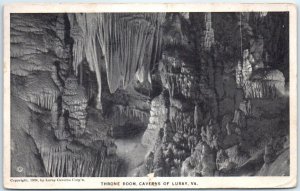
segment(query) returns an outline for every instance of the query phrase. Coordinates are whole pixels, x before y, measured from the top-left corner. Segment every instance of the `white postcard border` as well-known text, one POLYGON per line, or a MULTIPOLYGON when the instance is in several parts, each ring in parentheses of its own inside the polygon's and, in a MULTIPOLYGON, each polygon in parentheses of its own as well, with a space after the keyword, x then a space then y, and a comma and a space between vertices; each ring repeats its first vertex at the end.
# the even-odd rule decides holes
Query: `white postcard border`
POLYGON ((71 189, 158 189, 167 188, 172 189, 195 188, 282 188, 295 187, 297 180, 297 15, 296 6, 292 4, 222 4, 218 3, 206 4, 171 4, 167 3, 163 4, 138 3, 128 4, 111 4, 107 3, 97 4, 70 4, 66 3, 62 4, 39 4, 20 3, 6 5, 4 9, 4 87, 3 113, 4 127, 4 158, 3 162, 4 178, 4 187, 16 189, 20 188, 25 189, 43 189, 58 188, 62 189, 66 188, 71 189), (272 11, 276 12, 289 11, 290 21, 289 25, 290 49, 290 81, 289 85, 290 95, 290 176, 286 177, 155 177, 151 176, 147 177, 143 177, 85 178, 41 178, 43 177, 31 178, 27 177, 21 178, 11 178, 10 175, 10 98, 10 13, 43 13, 78 12, 176 12, 253 12, 265 12, 272 11), (105 182, 111 182, 120 185, 106 186, 102 185, 105 182), (188 185, 177 185, 184 182, 188 182, 188 185), (152 186, 140 184, 149 184, 150 181, 152 186), (135 182, 135 186, 129 184, 135 182), (155 186, 155 182, 161 184, 155 186), (195 186, 192 182, 196 182, 195 186))

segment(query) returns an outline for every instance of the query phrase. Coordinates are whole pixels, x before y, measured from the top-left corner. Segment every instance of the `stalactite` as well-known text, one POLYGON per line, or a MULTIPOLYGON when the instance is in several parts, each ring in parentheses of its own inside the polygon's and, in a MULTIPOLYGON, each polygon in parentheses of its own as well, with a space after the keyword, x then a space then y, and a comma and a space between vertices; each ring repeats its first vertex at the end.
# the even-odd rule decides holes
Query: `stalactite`
POLYGON ((100 177, 107 177, 116 176, 119 169, 120 161, 117 156, 113 152, 111 155, 107 153, 107 148, 103 141, 97 141, 96 146, 97 144, 97 148, 92 147, 86 147, 82 145, 64 144, 49 145, 44 143, 39 146, 39 150, 45 167, 45 169, 49 176, 56 177, 93 177, 91 176, 100 177))
POLYGON ((60 94, 59 90, 56 84, 52 81, 51 74, 48 72, 41 72, 38 74, 34 75, 30 75, 26 81, 25 80, 26 86, 23 90, 22 90, 17 92, 20 97, 24 100, 37 105, 48 110, 51 110, 52 106, 60 94), (40 79, 45 81, 45 83, 40 83, 40 79))
POLYGON ((150 72, 150 63, 157 59, 160 42, 160 26, 164 19, 164 14, 142 13, 144 14, 108 14, 104 13, 100 14, 69 14, 69 18, 72 32, 71 35, 74 39, 73 52, 73 67, 76 74, 78 73, 78 67, 81 63, 84 57, 86 57, 91 70, 96 72, 98 87, 98 108, 101 108, 101 63, 99 59, 100 55, 103 54, 105 66, 102 66, 106 71, 109 88, 111 93, 115 92, 120 87, 126 88, 131 82, 135 75, 141 81, 149 80, 150 72))
POLYGON ((204 39, 203 46, 206 50, 210 50, 210 49, 214 42, 214 31, 212 27, 211 13, 205 13, 205 18, 206 30, 204 32, 204 39))
POLYGON ((269 12, 260 12, 259 15, 261 17, 266 17, 268 13, 269 12))
POLYGON ((149 120, 149 114, 147 112, 143 111, 133 108, 125 106, 120 105, 116 105, 114 108, 114 119, 118 122, 120 123, 122 118, 122 117, 126 117, 128 120, 128 118, 133 120, 136 119, 142 122, 147 123, 149 120))

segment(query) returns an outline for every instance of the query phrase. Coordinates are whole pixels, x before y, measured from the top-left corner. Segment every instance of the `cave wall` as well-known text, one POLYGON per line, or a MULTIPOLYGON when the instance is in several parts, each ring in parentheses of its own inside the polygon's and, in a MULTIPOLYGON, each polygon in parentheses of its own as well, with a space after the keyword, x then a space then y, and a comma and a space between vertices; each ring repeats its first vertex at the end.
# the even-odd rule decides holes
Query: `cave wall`
MULTIPOLYGON (((284 151, 288 152, 288 146, 289 122, 287 90, 288 75, 283 67, 288 67, 288 54, 282 52, 282 47, 288 50, 287 20, 289 14, 264 13, 199 13, 181 14, 167 14, 163 37, 163 49, 162 58, 159 63, 159 70, 163 88, 169 92, 169 100, 163 103, 161 108, 151 107, 154 113, 169 113, 155 125, 150 123, 144 135, 146 140, 151 140, 156 136, 156 141, 145 161, 145 166, 141 174, 145 173, 154 172, 156 176, 219 176, 242 175, 268 175, 267 171, 271 169, 258 171, 271 163, 284 151), (277 65, 278 61, 270 60, 269 55, 277 51, 281 53, 280 60, 285 60, 281 66, 277 65), (275 41, 269 34, 278 34, 275 41), (156 130, 154 135, 147 132, 156 130), (164 111, 167 106, 167 112, 164 111)), ((281 169, 276 172, 282 175, 288 175, 290 171, 281 169)), ((154 118, 155 114, 151 114, 150 118, 154 118)))
POLYGON ((288 106, 289 58, 288 13, 175 13, 93 14, 75 13, 77 14, 11 14, 11 77, 12 117, 17 114, 19 120, 12 122, 12 176, 122 176, 122 161, 116 154, 115 138, 128 138, 142 132, 141 144, 148 149, 144 163, 136 168, 135 176, 145 176, 149 173, 155 172, 155 176, 194 176, 273 175, 277 173, 288 175, 288 167, 272 170, 273 166, 281 161, 288 152, 289 119, 288 106), (31 148, 22 160, 18 155, 31 148))
POLYGON ((101 120, 101 116, 87 117, 87 115, 95 115, 93 111, 87 109, 88 100, 86 89, 78 83, 78 79, 72 70, 72 51, 73 43, 70 37, 70 26, 67 14, 11 14, 11 21, 11 134, 11 150, 12 167, 11 172, 12 176, 56 176, 116 176, 121 162, 115 154, 115 145, 107 136, 110 126, 101 120))

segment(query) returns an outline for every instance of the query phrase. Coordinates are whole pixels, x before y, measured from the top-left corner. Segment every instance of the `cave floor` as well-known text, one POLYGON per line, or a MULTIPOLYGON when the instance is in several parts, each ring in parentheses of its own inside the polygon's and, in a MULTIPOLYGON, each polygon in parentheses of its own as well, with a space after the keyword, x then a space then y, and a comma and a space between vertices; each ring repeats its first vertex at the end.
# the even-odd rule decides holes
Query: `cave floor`
MULTIPOLYGON (((135 171, 137 167, 141 165, 144 161, 145 156, 148 150, 148 148, 142 145, 141 141, 144 131, 139 132, 141 133, 127 137, 115 138, 114 141, 117 147, 116 154, 123 162, 121 169, 124 172, 120 172, 120 175, 129 177, 134 176, 135 171)), ((88 112, 88 117, 86 133, 90 134, 92 140, 96 139, 100 139, 104 140, 108 138, 107 136, 108 132, 112 125, 112 119, 103 118, 103 117, 98 110, 89 107, 88 112)))

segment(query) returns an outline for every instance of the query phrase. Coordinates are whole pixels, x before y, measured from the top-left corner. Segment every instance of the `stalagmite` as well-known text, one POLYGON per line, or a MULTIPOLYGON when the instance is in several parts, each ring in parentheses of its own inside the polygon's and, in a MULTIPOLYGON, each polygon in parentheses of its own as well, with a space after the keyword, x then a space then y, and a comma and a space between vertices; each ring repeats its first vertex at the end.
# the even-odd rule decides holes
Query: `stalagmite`
POLYGON ((68 122, 70 126, 71 132, 73 134, 76 136, 83 134, 84 131, 86 127, 86 120, 87 114, 86 109, 88 100, 84 90, 83 86, 77 84, 77 80, 75 76, 71 76, 66 79, 65 88, 62 97, 62 106, 63 112, 64 114, 68 113, 68 122))
POLYGON ((198 130, 198 126, 202 124, 203 119, 203 115, 200 109, 198 104, 196 104, 194 108, 194 125, 198 130))
POLYGON ((254 175, 265 159, 265 166, 276 165, 277 155, 290 145, 288 140, 289 114, 288 110, 289 100, 285 92, 289 82, 288 61, 288 14, 280 13, 277 19, 272 13, 189 13, 107 13, 11 14, 11 55, 11 155, 12 163, 11 174, 21 177, 30 176, 74 177, 121 176, 145 176, 150 173, 160 176, 233 176, 247 160, 251 160, 259 150, 260 163, 253 168, 247 168, 241 175, 254 175), (266 147, 269 137, 274 137, 275 143, 266 147), (25 171, 21 173, 15 169, 21 165, 25 171))
POLYGON ((166 102, 162 93, 161 95, 160 95, 152 100, 151 105, 151 109, 150 114, 149 123, 145 132, 144 133, 142 140, 142 144, 149 147, 154 146, 153 139, 155 139, 159 133, 160 128, 162 128, 163 127, 159 124, 165 124, 167 117, 168 113, 168 109, 166 106, 166 102))

